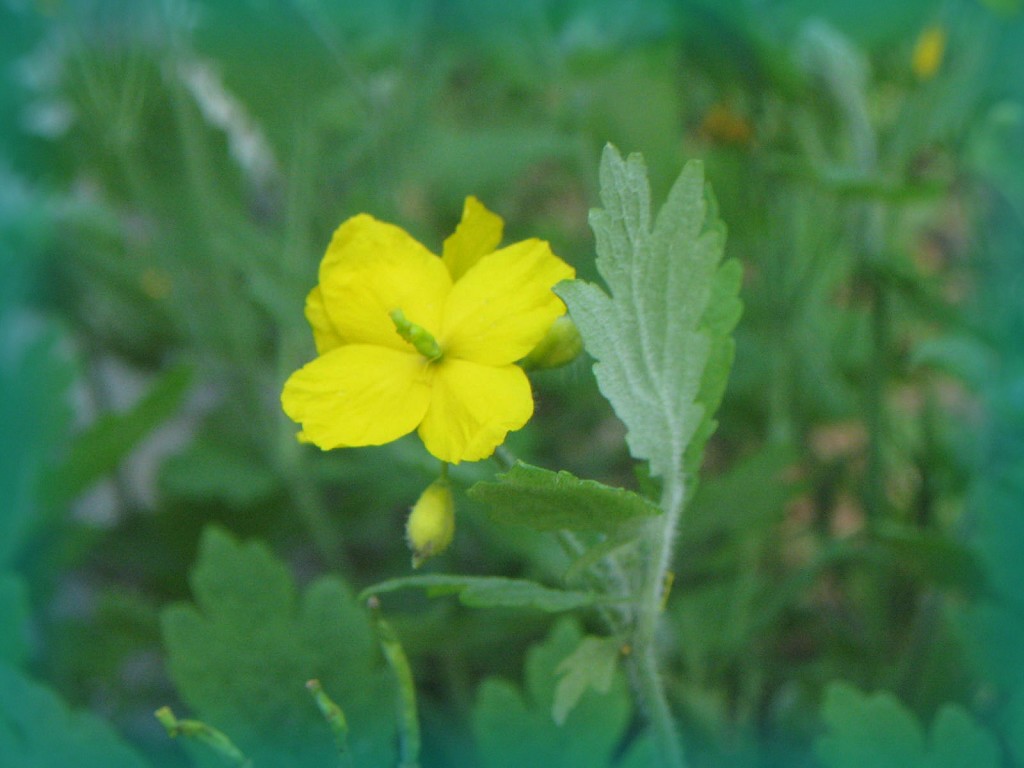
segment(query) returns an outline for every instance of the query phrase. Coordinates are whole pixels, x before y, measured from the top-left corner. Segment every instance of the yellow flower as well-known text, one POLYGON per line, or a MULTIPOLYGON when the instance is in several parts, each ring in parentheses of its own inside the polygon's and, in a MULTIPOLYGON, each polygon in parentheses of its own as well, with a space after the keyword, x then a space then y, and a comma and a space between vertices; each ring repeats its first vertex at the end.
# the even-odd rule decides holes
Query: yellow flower
POLYGON ((916 41, 912 56, 912 67, 915 74, 921 79, 929 79, 936 73, 940 66, 944 55, 946 44, 946 33, 944 29, 936 24, 923 30, 916 41))
POLYGON ((529 380, 515 362, 528 355, 566 308, 550 288, 574 275, 574 270, 554 255, 547 243, 533 238, 495 251, 502 236, 503 221, 474 198, 468 197, 456 232, 445 240, 442 258, 435 256, 403 230, 364 214, 348 219, 335 232, 319 269, 319 283, 307 297, 306 316, 312 326, 318 357, 288 378, 281 397, 286 415, 303 426, 299 438, 325 449, 384 444, 417 430, 428 452, 447 463, 488 458, 509 432, 521 428, 533 414, 533 401, 529 380))
POLYGON ((422 494, 412 509, 407 522, 406 530, 408 543, 413 552, 412 564, 415 569, 431 557, 444 551, 452 541, 455 527, 453 496, 447 479, 439 479, 430 485, 422 494))

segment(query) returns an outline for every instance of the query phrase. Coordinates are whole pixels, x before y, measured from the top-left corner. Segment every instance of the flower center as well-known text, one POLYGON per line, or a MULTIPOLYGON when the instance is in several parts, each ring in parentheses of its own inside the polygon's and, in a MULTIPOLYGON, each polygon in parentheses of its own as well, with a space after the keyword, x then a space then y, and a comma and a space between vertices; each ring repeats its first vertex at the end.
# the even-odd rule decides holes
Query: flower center
POLYGON ((435 362, 441 359, 443 353, 441 347, 433 336, 423 327, 408 320, 401 309, 395 308, 388 313, 391 318, 399 335, 430 362, 435 362))

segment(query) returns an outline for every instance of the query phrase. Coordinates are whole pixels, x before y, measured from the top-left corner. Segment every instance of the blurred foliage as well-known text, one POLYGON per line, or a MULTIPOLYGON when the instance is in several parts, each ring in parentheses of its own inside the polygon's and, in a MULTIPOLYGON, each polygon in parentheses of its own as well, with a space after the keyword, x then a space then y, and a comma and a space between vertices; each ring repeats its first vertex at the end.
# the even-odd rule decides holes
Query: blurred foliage
MULTIPOLYGON (((301 308, 332 230, 360 210, 397 223, 437 250, 470 193, 506 218, 509 240, 541 236, 587 280, 597 280, 586 210, 597 205, 597 160, 606 141, 644 154, 658 202, 687 159, 701 158, 728 232, 725 257, 743 265, 734 367, 680 537, 663 647, 671 703, 683 722, 690 765, 841 765, 927 762, 946 743, 979 745, 969 764, 1024 764, 1024 656, 1020 651, 1024 401, 1024 168, 1024 15, 1010 0, 828 1, 533 0, 508 5, 467 0, 276 1, 8 0, 0 4, 0 266, 0 691, 0 751, 24 764, 89 763, 91 750, 109 750, 107 765, 217 765, 215 754, 169 741, 151 713, 162 704, 206 719, 267 765, 285 765, 281 753, 331 755, 332 735, 302 685, 315 674, 350 717, 350 744, 374 765, 393 759, 394 698, 357 590, 410 572, 402 520, 436 467, 413 438, 383 447, 322 453, 298 444, 277 400, 284 377, 315 354, 301 308), (947 31, 945 54, 931 77, 915 76, 910 62, 917 37, 932 24, 947 31), (862 753, 877 720, 895 742, 894 752, 862 753)), ((591 680, 560 728, 550 718, 560 666, 601 625, 585 610, 577 623, 516 607, 475 608, 402 589, 379 597, 417 679, 425 765, 507 765, 527 732, 553 764, 650 765, 649 746, 618 672, 604 695, 591 680)), ((529 462, 649 495, 650 478, 634 476, 617 422, 582 360, 565 369, 535 373, 537 416, 508 446, 529 462)), ((496 522, 477 502, 460 492, 456 541, 428 569, 552 585, 570 570, 574 557, 551 534, 496 522)), ((495 479, 492 465, 453 467, 457 489, 495 479)))

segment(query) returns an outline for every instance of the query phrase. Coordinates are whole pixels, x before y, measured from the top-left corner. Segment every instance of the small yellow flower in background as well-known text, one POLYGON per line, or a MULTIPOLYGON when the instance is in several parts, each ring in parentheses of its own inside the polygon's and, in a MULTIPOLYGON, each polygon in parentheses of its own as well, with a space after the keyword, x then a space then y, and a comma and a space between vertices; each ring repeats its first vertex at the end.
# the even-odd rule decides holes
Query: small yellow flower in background
POLYGON ((306 316, 312 326, 318 357, 288 378, 281 396, 286 414, 303 427, 299 437, 324 449, 385 444, 416 430, 429 452, 446 463, 482 460, 533 415, 533 400, 529 381, 517 362, 531 352, 566 308, 551 289, 557 282, 574 277, 574 270, 553 254, 548 243, 533 238, 496 250, 503 233, 503 220, 469 196, 456 232, 446 239, 440 259, 398 227, 362 214, 345 221, 336 231, 320 266, 318 284, 307 297, 306 316))
POLYGON ((455 527, 453 495, 448 481, 443 478, 431 484, 422 494, 412 509, 407 522, 406 531, 408 543, 413 553, 412 565, 416 569, 429 558, 444 551, 452 541, 455 527))
POLYGON ((912 69, 919 79, 929 79, 937 72, 942 62, 945 50, 947 38, 945 30, 940 25, 932 25, 923 30, 916 41, 912 56, 912 69))

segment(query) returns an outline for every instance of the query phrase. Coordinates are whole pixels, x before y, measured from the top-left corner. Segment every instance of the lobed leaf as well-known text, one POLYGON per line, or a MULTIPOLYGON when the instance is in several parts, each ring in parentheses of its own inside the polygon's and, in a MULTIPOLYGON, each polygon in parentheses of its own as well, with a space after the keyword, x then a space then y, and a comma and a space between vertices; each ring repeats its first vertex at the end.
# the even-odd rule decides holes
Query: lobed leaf
MULTIPOLYGON (((562 768, 598 768, 612 765, 614 755, 630 723, 632 708, 630 696, 623 675, 614 670, 606 692, 600 694, 592 688, 581 693, 578 703, 559 725, 552 717, 557 692, 556 671, 580 645, 582 634, 574 620, 564 618, 555 625, 547 640, 531 649, 527 657, 524 689, 505 680, 489 677, 480 687, 477 701, 472 713, 472 728, 479 748, 482 768, 520 768, 524 765, 555 766, 562 768)), ((640 735, 630 747, 622 766, 651 765, 648 737, 640 735)))
POLYGON ((316 678, 342 709, 350 726, 349 743, 353 760, 363 767, 395 765, 393 689, 383 664, 368 617, 346 584, 334 576, 316 580, 300 595, 286 567, 261 543, 239 543, 223 530, 208 527, 201 540, 199 561, 190 575, 195 604, 173 604, 161 614, 164 641, 169 654, 169 672, 192 715, 231 735, 237 746, 257 764, 280 766, 330 765, 337 755, 331 734, 305 689, 306 681, 316 678))
POLYGON ((1000 763, 997 745, 991 735, 979 727, 963 709, 955 705, 945 705, 938 713, 927 741, 920 723, 891 693, 881 692, 869 695, 844 682, 833 682, 828 688, 822 714, 829 732, 817 740, 816 752, 827 768, 858 768, 869 765, 879 768, 996 768, 1000 763))
POLYGON ((637 154, 625 159, 609 144, 602 158, 600 177, 603 208, 592 210, 590 219, 597 241, 597 267, 609 290, 578 280, 560 285, 556 291, 564 299, 588 350, 596 359, 594 371, 600 389, 627 427, 627 443, 634 458, 649 461, 652 476, 675 477, 682 470, 687 449, 699 429, 710 435, 707 424, 725 381, 721 380, 731 361, 731 347, 720 339, 738 316, 734 303, 722 300, 737 287, 735 267, 717 277, 724 246, 724 227, 709 211, 701 162, 691 161, 685 166, 653 223, 645 164, 637 154), (710 359, 715 358, 714 375, 706 381, 705 373, 710 359), (709 314, 713 293, 717 293, 715 310, 709 314))
POLYGON ((554 673, 560 676, 554 694, 552 709, 552 716, 557 725, 562 725, 588 689, 592 689, 600 693, 607 693, 611 686, 619 657, 621 643, 617 638, 587 636, 582 638, 576 649, 560 663, 554 673))

